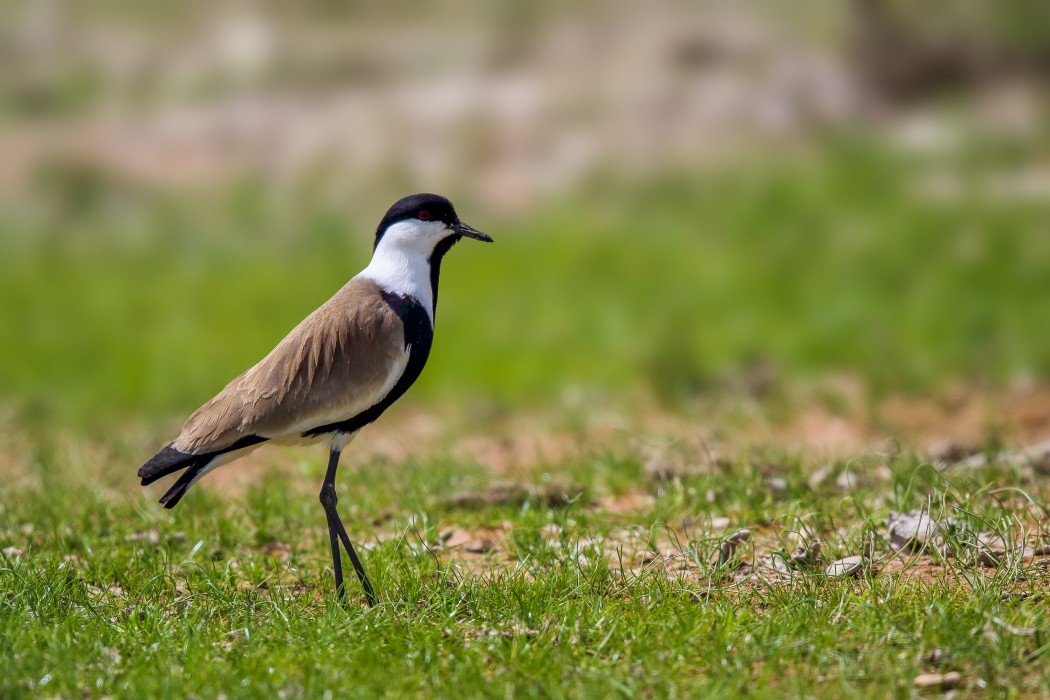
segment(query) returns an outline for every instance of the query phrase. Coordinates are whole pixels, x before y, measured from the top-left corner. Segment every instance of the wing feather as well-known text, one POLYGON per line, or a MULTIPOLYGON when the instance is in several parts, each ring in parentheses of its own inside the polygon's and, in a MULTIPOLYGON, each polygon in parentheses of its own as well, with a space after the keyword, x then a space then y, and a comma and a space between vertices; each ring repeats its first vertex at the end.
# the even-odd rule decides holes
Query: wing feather
POLYGON ((192 454, 220 450, 251 434, 275 439, 350 418, 380 401, 403 373, 409 359, 403 329, 397 314, 383 300, 379 287, 368 279, 355 278, 290 332, 264 359, 231 382, 216 396, 191 415, 173 446, 178 450, 192 454))

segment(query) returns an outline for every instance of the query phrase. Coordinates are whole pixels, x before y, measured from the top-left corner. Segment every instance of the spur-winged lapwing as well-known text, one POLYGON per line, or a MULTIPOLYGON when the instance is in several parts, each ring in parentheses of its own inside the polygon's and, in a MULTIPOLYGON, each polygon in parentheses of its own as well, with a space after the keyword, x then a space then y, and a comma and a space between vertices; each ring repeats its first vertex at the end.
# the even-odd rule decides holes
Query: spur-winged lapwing
POLYGON ((175 472, 184 471, 159 502, 172 509, 196 481, 217 467, 245 455, 268 441, 281 444, 326 443, 331 451, 320 495, 327 520, 337 592, 343 597, 343 581, 339 541, 345 547, 371 605, 376 601, 374 592, 336 510, 335 478, 341 451, 360 429, 374 421, 413 384, 426 363, 432 342, 440 266, 444 255, 464 236, 491 243, 491 237, 460 221, 449 199, 431 194, 418 194, 401 199, 390 208, 378 226, 372 259, 368 266, 290 332, 265 358, 237 378, 189 417, 179 436, 137 470, 144 486, 175 472))

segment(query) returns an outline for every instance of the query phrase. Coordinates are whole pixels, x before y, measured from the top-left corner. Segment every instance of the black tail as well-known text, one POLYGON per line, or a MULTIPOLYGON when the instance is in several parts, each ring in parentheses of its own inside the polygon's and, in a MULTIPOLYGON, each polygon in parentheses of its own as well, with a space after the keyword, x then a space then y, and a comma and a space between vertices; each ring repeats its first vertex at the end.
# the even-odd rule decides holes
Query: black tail
POLYGON ((139 469, 137 474, 141 479, 141 485, 146 486, 166 476, 182 470, 186 470, 160 499, 160 503, 169 509, 177 505, 191 484, 208 466, 217 456, 265 441, 267 439, 255 435, 243 437, 228 447, 221 450, 194 455, 179 451, 170 444, 165 447, 139 469))
POLYGON ((170 443, 139 468, 137 475, 141 478, 141 485, 146 486, 168 475, 189 467, 204 455, 194 455, 182 452, 174 448, 170 443))
POLYGON ((185 494, 191 484, 207 467, 214 458, 218 456, 217 454, 212 454, 207 456, 203 460, 199 459, 192 464, 187 469, 176 481, 172 486, 158 501, 166 508, 170 509, 175 507, 185 494))
POLYGON ((168 475, 182 470, 186 470, 169 490, 159 500, 167 508, 173 508, 185 493, 189 485, 221 451, 195 455, 181 452, 169 444, 143 465, 138 471, 142 486, 146 486, 168 475))

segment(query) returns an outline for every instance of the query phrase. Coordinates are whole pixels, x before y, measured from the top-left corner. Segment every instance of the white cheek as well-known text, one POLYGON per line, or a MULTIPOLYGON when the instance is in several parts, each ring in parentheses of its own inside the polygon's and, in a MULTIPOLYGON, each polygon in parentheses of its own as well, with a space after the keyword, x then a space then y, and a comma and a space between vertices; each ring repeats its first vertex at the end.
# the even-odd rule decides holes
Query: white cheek
POLYGON ((441 239, 450 234, 447 228, 443 222, 426 222, 415 220, 409 220, 391 226, 384 235, 380 245, 386 244, 396 246, 406 251, 414 251, 428 255, 441 239))

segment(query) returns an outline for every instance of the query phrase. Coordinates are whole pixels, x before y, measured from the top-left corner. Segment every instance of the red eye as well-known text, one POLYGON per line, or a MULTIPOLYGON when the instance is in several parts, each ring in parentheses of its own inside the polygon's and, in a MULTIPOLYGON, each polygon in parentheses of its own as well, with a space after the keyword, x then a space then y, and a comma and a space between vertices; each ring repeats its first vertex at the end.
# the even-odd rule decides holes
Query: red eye
POLYGON ((430 220, 431 216, 429 211, 424 210, 417 213, 418 219, 422 221, 426 221, 430 220))

